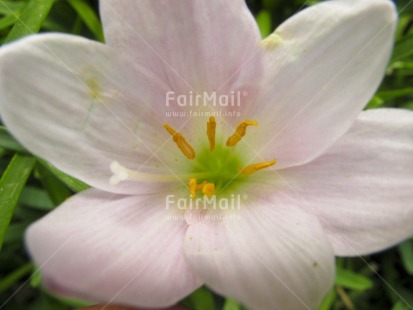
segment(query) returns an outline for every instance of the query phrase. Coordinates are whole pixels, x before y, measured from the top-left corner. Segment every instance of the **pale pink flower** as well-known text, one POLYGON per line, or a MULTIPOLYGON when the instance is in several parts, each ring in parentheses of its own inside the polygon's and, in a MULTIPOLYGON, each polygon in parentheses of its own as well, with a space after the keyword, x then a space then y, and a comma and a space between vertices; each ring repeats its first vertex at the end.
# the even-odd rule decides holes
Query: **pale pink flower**
MULTIPOLYGON (((26 239, 29 252, 41 270, 45 285, 53 291, 78 298, 148 307, 161 307, 174 304, 203 284, 220 294, 238 299, 252 309, 315 309, 334 281, 334 255, 347 256, 368 254, 391 246, 413 234, 413 161, 413 112, 385 109, 361 112, 381 82, 391 51, 397 17, 392 2, 387 0, 340 0, 323 2, 293 16, 262 42, 257 26, 243 0, 157 0, 105 0, 100 3, 107 44, 102 44, 78 37, 60 34, 36 35, 4 47, 0 50, 0 113, 7 127, 31 152, 46 159, 58 168, 94 187, 75 196, 29 228, 26 239), (243 92, 239 108, 242 117, 216 117, 216 131, 209 129, 209 138, 216 138, 213 152, 206 134, 208 117, 168 117, 167 112, 190 112, 198 109, 165 104, 166 93, 184 94, 206 92, 222 95, 243 92), (189 202, 202 195, 190 186, 193 199, 189 197, 188 182, 193 178, 208 182, 206 194, 213 194, 213 184, 219 201, 233 195, 245 195, 240 209, 199 211, 165 206, 169 194, 189 202), (258 126, 249 126, 245 137, 234 137, 229 148, 224 143, 243 120, 258 121, 258 126), (263 162, 272 167, 256 171, 260 166, 244 169, 249 165, 263 162), (172 128, 181 133, 188 144, 177 134, 171 140, 172 128), (206 218, 211 215, 221 216, 217 219, 206 218)), ((217 111, 210 103, 202 111, 217 111)))

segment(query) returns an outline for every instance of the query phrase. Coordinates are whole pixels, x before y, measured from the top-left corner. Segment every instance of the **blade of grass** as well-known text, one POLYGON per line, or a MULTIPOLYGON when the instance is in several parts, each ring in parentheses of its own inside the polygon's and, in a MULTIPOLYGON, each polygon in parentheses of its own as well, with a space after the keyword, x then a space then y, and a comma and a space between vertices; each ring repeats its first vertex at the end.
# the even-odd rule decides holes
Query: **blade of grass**
POLYGON ((39 163, 36 167, 36 174, 39 178, 44 188, 48 193, 52 201, 55 205, 59 205, 72 195, 72 193, 66 185, 59 179, 51 171, 41 164, 39 163))
POLYGON ((335 280, 336 285, 342 286, 342 287, 355 290, 365 290, 370 288, 373 286, 373 282, 370 279, 363 276, 352 271, 347 269, 337 268, 336 271, 336 282, 335 280))
POLYGON ((15 23, 17 19, 16 15, 10 14, 0 19, 0 30, 3 30, 11 26, 15 23))
POLYGON ((236 301, 232 299, 228 298, 227 298, 224 304, 223 309, 224 310, 240 310, 240 304, 236 301))
POLYGON ((334 303, 336 299, 337 293, 333 290, 331 290, 325 297, 319 307, 318 310, 328 310, 332 309, 334 303))
POLYGON ((26 5, 25 1, 21 1, 13 0, 14 1, 8 0, 1 0, 0 3, 0 14, 7 15, 11 14, 11 12, 15 13, 19 11, 26 5))
POLYGON ((405 59, 413 55, 413 36, 410 36, 396 43, 393 53, 392 59, 391 63, 405 59))
POLYGON ((26 186, 23 190, 20 199, 20 204, 31 207, 32 208, 44 211, 51 211, 55 206, 51 199, 49 195, 45 190, 31 186, 26 186))
MULTIPOLYGON (((18 18, 12 29, 4 41, 4 43, 10 42, 30 34, 37 33, 40 29, 42 25, 54 3, 54 0, 30 0, 18 18)), ((11 9, 10 10, 10 14, 15 14, 11 9)), ((4 7, 7 5, 3 3, 4 7)))
POLYGON ((413 241, 411 240, 407 240, 399 245, 399 251, 403 265, 405 269, 408 274, 413 275, 413 241))
POLYGON ((256 20, 258 25, 259 26, 262 38, 264 38, 268 36, 271 32, 272 28, 271 21, 271 16, 269 12, 263 10, 256 16, 256 20))
POLYGON ((81 181, 74 178, 62 172, 49 163, 41 159, 38 159, 42 166, 43 166, 48 170, 62 182, 68 187, 75 192, 80 192, 89 188, 91 188, 89 186, 81 181))
POLYGON ((190 299, 192 303, 194 308, 198 310, 215 310, 214 299, 212 294, 207 288, 203 287, 202 287, 197 290, 191 294, 190 299))
POLYGON ((384 100, 388 100, 397 98, 405 96, 413 95, 413 88, 409 87, 408 88, 398 89, 386 91, 382 91, 377 93, 377 96, 384 100))
POLYGON ((4 237, 9 225, 15 208, 21 194, 23 188, 33 169, 36 162, 35 158, 30 156, 15 154, 0 180, 0 251, 4 237))
POLYGON ((29 274, 33 269, 33 264, 31 263, 26 263, 26 264, 17 269, 10 274, 0 280, 0 292, 4 292, 5 291, 11 287, 18 281, 23 277, 29 274))
POLYGON ((93 9, 83 0, 68 0, 68 2, 77 13, 88 28, 94 35, 99 42, 104 42, 104 37, 102 27, 97 15, 93 9))

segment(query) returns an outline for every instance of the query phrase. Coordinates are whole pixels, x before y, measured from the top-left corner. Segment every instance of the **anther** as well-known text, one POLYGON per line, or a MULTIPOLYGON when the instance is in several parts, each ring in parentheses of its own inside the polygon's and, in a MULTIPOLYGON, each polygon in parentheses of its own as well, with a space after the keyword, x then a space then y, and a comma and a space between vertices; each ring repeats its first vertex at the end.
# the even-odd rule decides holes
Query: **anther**
POLYGON ((226 145, 231 147, 236 145, 242 138, 246 133, 246 128, 249 126, 256 126, 259 124, 255 121, 247 120, 245 120, 237 126, 235 133, 227 139, 226 145))
POLYGON ((207 123, 207 134, 210 145, 210 150, 213 151, 215 147, 215 143, 216 125, 215 119, 212 115, 209 119, 209 120, 207 123))
POLYGON ((195 157, 195 152, 191 145, 188 143, 181 133, 177 132, 167 124, 163 124, 163 126, 171 135, 174 141, 185 156, 189 159, 194 159, 195 157))
POLYGON ((253 173, 262 169, 267 168, 274 165, 277 161, 275 160, 270 161, 256 164, 249 165, 245 167, 240 169, 240 173, 242 173, 246 175, 249 175, 253 173))
POLYGON ((202 191, 202 193, 207 196, 210 197, 215 193, 215 185, 212 183, 207 183, 203 186, 202 191))
POLYGON ((197 184, 197 179, 195 178, 190 178, 188 183, 190 194, 190 198, 195 198, 198 191, 201 191, 203 195, 210 196, 214 195, 215 190, 215 186, 213 183, 209 183, 206 181, 201 182, 203 183, 197 184))
POLYGON ((197 190, 197 180, 194 178, 190 178, 189 180, 189 184, 190 198, 195 198, 197 190))

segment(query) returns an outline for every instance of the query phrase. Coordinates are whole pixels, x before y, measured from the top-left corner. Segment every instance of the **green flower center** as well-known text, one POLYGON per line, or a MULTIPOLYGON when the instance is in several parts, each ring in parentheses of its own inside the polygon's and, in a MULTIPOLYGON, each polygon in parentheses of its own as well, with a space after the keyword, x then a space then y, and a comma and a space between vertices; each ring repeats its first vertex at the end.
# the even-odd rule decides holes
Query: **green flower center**
POLYGON ((201 183, 206 182, 211 183, 215 185, 215 194, 220 195, 233 191, 236 186, 241 184, 246 177, 244 174, 240 173, 240 168, 245 165, 245 161, 240 154, 236 152, 232 149, 221 144, 218 144, 213 151, 207 146, 203 147, 195 157, 190 174, 202 176, 197 180, 201 183))
POLYGON ((227 139, 225 146, 215 143, 216 127, 215 117, 210 117, 207 126, 207 135, 209 142, 209 147, 203 147, 197 156, 195 151, 192 147, 185 139, 181 133, 177 132, 168 125, 164 124, 165 129, 169 132, 177 146, 188 159, 193 160, 192 168, 189 172, 191 176, 188 181, 188 187, 191 198, 195 198, 200 191, 205 196, 220 195, 224 195, 234 190, 234 187, 240 186, 245 178, 249 175, 257 171, 274 165, 276 160, 245 166, 245 161, 239 153, 238 154, 232 149, 245 135, 248 126, 258 126, 257 122, 249 120, 241 122, 237 127, 234 134, 227 139))
POLYGON ((246 183, 248 176, 260 170, 271 166, 275 164, 276 160, 248 165, 242 153, 236 152, 233 148, 245 135, 248 126, 258 126, 257 122, 248 120, 241 122, 236 128, 235 133, 228 138, 225 145, 215 143, 216 127, 215 117, 210 117, 207 126, 207 134, 209 145, 205 145, 197 154, 193 148, 186 140, 182 134, 176 131, 167 124, 163 125, 167 132, 171 135, 173 140, 184 156, 190 160, 190 167, 184 175, 179 175, 169 174, 165 175, 159 174, 150 174, 138 171, 131 170, 123 166, 115 161, 111 163, 110 168, 113 174, 110 180, 111 185, 115 185, 122 181, 133 180, 151 182, 177 182, 177 177, 183 180, 187 179, 190 198, 197 198, 198 195, 215 196, 229 196, 235 192, 235 187, 238 192, 240 186, 246 183))

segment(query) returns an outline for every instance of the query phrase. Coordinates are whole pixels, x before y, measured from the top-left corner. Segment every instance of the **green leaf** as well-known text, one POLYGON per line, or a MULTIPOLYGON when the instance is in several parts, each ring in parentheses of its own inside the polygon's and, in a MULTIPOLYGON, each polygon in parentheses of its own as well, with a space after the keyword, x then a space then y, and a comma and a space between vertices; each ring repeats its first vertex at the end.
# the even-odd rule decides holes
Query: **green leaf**
POLYGON ((75 192, 80 192, 89 188, 91 187, 81 181, 74 178, 62 172, 49 163, 44 160, 40 159, 39 158, 39 162, 48 170, 67 186, 72 190, 75 192))
POLYGON ((227 298, 224 304, 223 310, 240 310, 240 304, 236 301, 232 299, 228 298, 227 298))
POLYGON ((407 103, 402 106, 402 108, 406 109, 413 110, 413 102, 409 102, 411 103, 407 103))
POLYGON ((331 309, 336 299, 337 294, 336 293, 334 290, 331 290, 324 298, 318 309, 319 310, 327 310, 331 309))
MULTIPOLYGON (((10 42, 25 36, 36 33, 39 31, 51 8, 54 3, 54 0, 30 0, 18 18, 12 29, 4 41, 4 43, 10 42)), ((7 5, 3 2, 2 4, 7 10, 7 5)), ((10 14, 15 14, 10 8, 10 14)))
POLYGON ((403 39, 396 43, 393 53, 392 59, 391 63, 405 59, 412 55, 413 55, 413 36, 409 36, 409 37, 403 39))
POLYGON ((406 88, 394 90, 386 91, 381 91, 377 93, 377 96, 384 100, 388 100, 397 98, 410 95, 413 95, 413 88, 409 87, 411 88, 406 88))
POLYGON ((36 177, 38 177, 42 183, 43 186, 50 196, 50 197, 55 205, 59 205, 72 195, 72 193, 66 185, 66 184, 61 181, 57 176, 44 166, 43 162, 37 166, 35 172, 36 177))
POLYGON ((5 291, 11 287, 18 281, 23 277, 28 274, 32 271, 33 267, 32 263, 27 263, 11 273, 0 280, 0 292, 4 292, 5 291))
POLYGON ((18 17, 16 16, 18 15, 10 14, 0 19, 0 30, 2 30, 7 28, 13 25, 16 21, 18 17))
POLYGON ((20 143, 15 140, 8 132, 6 128, 4 126, 0 126, 0 147, 11 150, 19 152, 27 152, 24 148, 24 147, 20 145, 20 143))
POLYGON ((23 238, 25 230, 30 223, 28 222, 22 222, 24 223, 10 224, 10 225, 6 233, 3 241, 5 245, 7 244, 21 242, 23 238))
POLYGON ((398 247, 402 262, 405 269, 408 274, 413 275, 413 242, 412 240, 408 240, 398 246, 400 247, 398 247))
POLYGON ((26 4, 26 2, 24 1, 10 0, 0 0, 0 14, 7 15, 11 14, 12 15, 17 15, 16 12, 20 11, 26 4))
POLYGON ((215 310, 213 294, 206 288, 205 287, 201 287, 190 295, 190 299, 194 309, 201 310, 215 310))
POLYGON ((260 12, 259 12, 257 16, 256 15, 256 20, 260 30, 262 38, 264 38, 268 36, 271 32, 272 28, 271 20, 271 16, 269 12, 264 10, 260 12))
POLYGON ((374 96, 370 101, 366 107, 366 109, 378 108, 384 104, 384 100, 378 96, 374 96))
POLYGON ((94 302, 86 301, 72 298, 68 297, 61 296, 56 294, 49 293, 52 297, 59 301, 59 302, 69 306, 73 309, 73 308, 77 309, 87 307, 89 307, 95 304, 94 302))
POLYGON ((16 154, 12 159, 3 175, 2 176, 0 182, 0 250, 2 245, 5 234, 7 230, 15 208, 23 188, 32 171, 32 170, 37 160, 33 157, 24 155, 16 154))
POLYGON ((83 0, 68 0, 68 2, 78 14, 89 29, 95 36, 98 41, 102 42, 104 41, 104 37, 102 27, 100 22, 94 10, 83 0))
POLYGON ((396 302, 392 308, 392 310, 411 310, 412 308, 402 301, 401 302, 400 300, 396 302))
POLYGON ((365 290, 370 288, 373 286, 373 282, 369 279, 365 277, 350 270, 339 268, 337 268, 336 273, 336 279, 335 281, 336 285, 339 285, 345 288, 356 290, 365 290))
POLYGON ((54 204, 47 192, 41 189, 34 187, 30 186, 26 186, 23 190, 20 199, 20 203, 26 206, 29 206, 40 210, 49 211, 53 209, 55 205, 54 204))
POLYGON ((31 276, 30 280, 30 284, 31 286, 37 288, 35 287, 40 287, 42 279, 41 275, 40 270, 39 268, 34 268, 34 269, 31 276))

